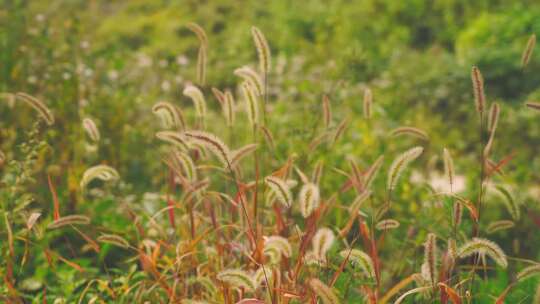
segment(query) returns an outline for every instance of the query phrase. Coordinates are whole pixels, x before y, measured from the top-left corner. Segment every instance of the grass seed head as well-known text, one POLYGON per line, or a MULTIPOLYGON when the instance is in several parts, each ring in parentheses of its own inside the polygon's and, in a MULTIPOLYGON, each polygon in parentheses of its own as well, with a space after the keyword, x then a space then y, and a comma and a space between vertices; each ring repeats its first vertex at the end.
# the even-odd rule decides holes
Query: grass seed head
POLYGON ((498 220, 500 221, 495 221, 490 223, 487 228, 486 231, 488 234, 491 234, 501 230, 504 230, 509 229, 515 226, 515 224, 513 221, 507 220, 498 220))
POLYGON ((475 101, 476 109, 478 113, 482 113, 484 111, 485 107, 484 81, 481 73, 477 66, 473 66, 471 73, 471 77, 473 86, 474 96, 475 101))
POLYGON ((253 26, 251 29, 252 36, 257 50, 259 61, 260 69, 262 74, 266 75, 270 72, 271 62, 271 52, 266 38, 263 34, 257 27, 253 26))
POLYGON ((61 217, 54 221, 48 224, 47 227, 49 229, 55 229, 60 228, 67 225, 86 225, 90 223, 90 218, 86 216, 82 215, 70 215, 62 217, 61 217))
POLYGON ((188 140, 193 141, 202 145, 210 150, 219 160, 222 164, 225 169, 231 169, 232 163, 231 153, 228 147, 224 143, 223 141, 216 136, 210 133, 202 131, 185 131, 183 134, 188 140))
POLYGON ((495 102, 491 104, 488 119, 488 131, 492 134, 494 133, 497 127, 499 119, 500 111, 500 106, 495 102))
POLYGON ((91 140, 94 142, 98 142, 100 139, 100 133, 98 128, 93 120, 89 118, 85 118, 84 120, 83 118, 83 127, 86 132, 91 140))
POLYGON ((86 170, 83 175, 80 184, 81 189, 85 189, 86 187, 92 180, 97 179, 104 181, 113 181, 119 179, 119 175, 117 171, 113 168, 109 166, 105 165, 97 165, 86 170))
POLYGON ((443 149, 443 154, 444 168, 445 174, 448 179, 450 185, 451 193, 453 190, 455 172, 453 160, 449 150, 446 148, 443 149))
POLYGON ((419 138, 426 141, 429 141, 429 137, 427 133, 419 128, 405 126, 403 127, 399 127, 395 129, 390 132, 390 135, 394 137, 403 135, 407 135, 419 138))
POLYGON ((197 77, 198 83, 202 86, 204 86, 206 82, 206 73, 207 67, 206 69, 207 63, 207 47, 202 45, 199 48, 197 60, 197 77))
POLYGON ((232 286, 236 288, 244 288, 250 291, 254 291, 256 289, 256 285, 251 276, 246 272, 242 270, 238 269, 229 269, 221 271, 217 275, 217 279, 232 286))
POLYGON ((366 88, 364 91, 363 102, 363 114, 365 119, 370 119, 372 115, 372 105, 373 101, 372 93, 370 88, 366 88))
POLYGON ((540 264, 536 264, 526 267, 519 272, 516 276, 516 278, 518 281, 522 281, 534 276, 539 275, 540 275, 540 264))
POLYGON ((233 96, 231 92, 227 90, 225 93, 224 101, 223 106, 223 112, 226 119, 227 126, 231 127, 234 125, 235 119, 235 101, 233 96))
POLYGON ((401 224, 397 221, 393 219, 383 219, 376 224, 375 228, 378 230, 386 230, 395 229, 399 227, 400 225, 401 224))
POLYGON ((375 278, 375 271, 374 264, 372 258, 368 254, 363 251, 356 249, 349 250, 344 250, 339 253, 342 258, 349 258, 350 263, 360 268, 368 278, 375 278))
POLYGON ((528 108, 535 110, 540 111, 540 103, 536 102, 527 102, 526 105, 528 108))
POLYGON ((191 99, 195 107, 195 110, 197 115, 200 119, 204 119, 206 116, 206 102, 203 94, 199 88, 193 85, 187 85, 184 89, 183 94, 191 99))
POLYGON ((332 118, 331 106, 329 97, 327 95, 323 95, 322 103, 323 115, 323 121, 326 128, 329 128, 332 118))
POLYGON ((474 254, 486 255, 493 259, 497 264, 503 268, 506 268, 508 265, 507 259, 505 254, 499 246, 495 243, 489 240, 481 238, 474 238, 467 242, 460 247, 458 251, 458 257, 463 258, 468 257, 474 254))
POLYGON ((198 24, 194 22, 190 22, 185 26, 189 29, 197 36, 201 45, 208 46, 208 39, 206 33, 202 27, 198 24))
POLYGON ((337 296, 333 290, 328 286, 318 279, 314 278, 313 278, 308 281, 309 286, 314 293, 320 298, 323 304, 339 304, 340 302, 339 298, 337 296))
POLYGON ((286 181, 282 179, 273 176, 269 176, 264 180, 274 194, 279 202, 286 207, 289 208, 292 206, 293 200, 292 193, 286 181))
POLYGON ((174 146, 182 150, 182 151, 186 151, 190 148, 189 147, 187 140, 181 133, 174 131, 161 131, 156 133, 156 138, 157 138, 174 146))
POLYGON ((243 82, 242 85, 242 91, 244 96, 247 116, 251 126, 254 127, 259 123, 259 104, 257 95, 254 87, 247 82, 243 82))
POLYGON ((122 237, 117 235, 111 234, 103 234, 97 238, 97 241, 114 245, 123 248, 129 248, 129 242, 122 237))
POLYGON ((332 230, 328 228, 319 228, 315 234, 312 240, 313 252, 316 257, 320 260, 326 260, 326 255, 328 251, 332 246, 334 242, 335 238, 334 234, 332 230))
POLYGON ((436 236, 432 233, 428 233, 426 241, 424 244, 424 263, 425 267, 424 272, 427 272, 427 277, 426 279, 430 281, 433 285, 437 282, 437 263, 438 255, 436 243, 436 236))
POLYGON ((231 152, 231 163, 232 167, 236 167, 241 160, 258 149, 258 144, 248 144, 238 149, 231 152))
POLYGON ((39 115, 49 126, 53 125, 55 120, 52 112, 42 101, 35 97, 25 93, 19 92, 15 94, 16 99, 20 100, 26 103, 32 107, 33 109, 37 111, 39 115))
POLYGON ((236 69, 234 72, 235 75, 240 77, 254 88, 257 96, 263 96, 264 94, 264 85, 262 80, 259 74, 251 68, 248 66, 243 66, 243 67, 236 69))
POLYGON ((532 34, 528 40, 525 48, 522 54, 521 63, 522 67, 525 67, 529 62, 531 58, 536 42, 536 35, 534 34, 532 34))
POLYGON ((300 210, 303 217, 305 218, 309 217, 312 213, 314 211, 318 208, 320 202, 320 198, 319 189, 315 184, 307 182, 301 189, 299 195, 300 210))
POLYGON ((179 130, 185 129, 185 125, 183 116, 180 109, 172 104, 168 102, 161 101, 155 104, 152 108, 152 112, 158 116, 161 120, 165 128, 170 129, 181 129, 179 130))
POLYGON ((390 168, 387 181, 387 188, 390 192, 394 189, 400 176, 410 163, 420 156, 424 150, 423 147, 415 147, 408 150, 397 157, 393 162, 390 168))

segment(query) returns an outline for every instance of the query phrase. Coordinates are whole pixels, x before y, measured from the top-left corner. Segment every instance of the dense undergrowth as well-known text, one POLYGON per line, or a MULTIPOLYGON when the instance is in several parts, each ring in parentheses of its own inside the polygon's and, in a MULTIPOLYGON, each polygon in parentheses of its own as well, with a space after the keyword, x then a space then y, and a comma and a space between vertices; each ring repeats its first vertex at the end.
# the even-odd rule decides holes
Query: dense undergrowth
MULTIPOLYGON (((324 25, 288 13, 277 0, 267 11, 292 23, 291 31, 276 38, 264 29, 237 21, 233 30, 221 14, 207 23, 173 23, 177 8, 135 1, 118 9, 113 3, 100 9, 118 10, 113 17, 99 23, 83 13, 73 18, 49 18, 50 13, 27 17, 28 11, 44 8, 17 1, 6 3, 1 14, 11 17, 10 31, 2 34, 1 137, 0 300, 11 303, 540 303, 538 175, 539 110, 536 72, 540 65, 534 49, 537 7, 509 10, 508 16, 496 10, 471 21, 445 7, 425 7, 418 1, 416 9, 430 13, 445 12, 449 24, 473 24, 461 33, 457 45, 449 45, 459 29, 450 27, 422 41, 424 27, 407 27, 420 17, 384 1, 365 1, 365 15, 383 9, 396 23, 364 26, 365 35, 345 46, 355 24, 350 19, 323 19, 337 28, 342 21, 344 35, 333 36, 324 25), (496 51, 490 39, 478 47, 486 23, 503 27, 511 18, 521 37, 512 37, 509 29, 500 34, 508 49, 496 51), (388 45, 358 47, 380 33, 389 33, 388 45), (407 42, 423 50, 405 47, 401 53, 391 50, 407 42), (134 36, 130 26, 148 34, 134 36), (122 48, 136 48, 139 52, 127 52, 122 48), (94 32, 85 27, 100 24, 94 32), (327 56, 335 51, 344 58, 327 56), (456 48, 458 60, 448 49, 456 48), (183 51, 171 57, 173 48, 183 51), (302 48, 317 45, 311 52, 302 48)), ((215 11, 232 13, 228 1, 198 6, 187 2, 201 19, 215 11)), ((324 7, 315 0, 307 15, 324 15, 324 7)), ((329 9, 345 15, 348 3, 339 3, 329 9)), ((433 28, 441 21, 428 18, 433 28)), ((473 4, 469 9, 479 9, 484 4, 473 4)))

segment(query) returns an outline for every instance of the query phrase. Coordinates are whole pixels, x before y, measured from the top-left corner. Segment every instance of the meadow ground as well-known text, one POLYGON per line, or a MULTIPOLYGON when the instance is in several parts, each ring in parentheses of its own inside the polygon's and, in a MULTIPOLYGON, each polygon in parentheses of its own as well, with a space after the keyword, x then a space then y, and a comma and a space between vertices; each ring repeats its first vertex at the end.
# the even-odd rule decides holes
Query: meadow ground
POLYGON ((540 52, 534 48, 540 29, 540 5, 536 1, 394 0, 269 1, 193 0, 169 1, 1 0, 0 11, 0 301, 7 303, 324 303, 540 303, 540 52))

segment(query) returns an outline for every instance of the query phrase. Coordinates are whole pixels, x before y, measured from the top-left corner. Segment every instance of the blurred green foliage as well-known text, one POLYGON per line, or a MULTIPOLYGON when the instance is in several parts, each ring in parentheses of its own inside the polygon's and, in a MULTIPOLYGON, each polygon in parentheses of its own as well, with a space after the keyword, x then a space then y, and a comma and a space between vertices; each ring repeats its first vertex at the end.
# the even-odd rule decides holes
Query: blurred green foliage
MULTIPOLYGON (((521 69, 520 58, 528 37, 533 33, 540 34, 540 4, 536 1, 470 0, 357 0, 256 1, 206 0, 156 1, 54 0, 46 1, 0 0, 0 92, 27 92, 40 96, 55 113, 56 127, 40 135, 50 148, 39 152, 36 181, 28 181, 28 187, 48 217, 51 213, 50 192, 45 185, 47 172, 58 181, 59 194, 66 209, 93 212, 97 224, 119 231, 129 223, 128 217, 115 209, 131 193, 141 199, 145 192, 157 192, 166 186, 166 172, 160 162, 160 150, 153 136, 159 125, 151 113, 152 104, 160 100, 169 100, 181 106, 189 121, 194 118, 190 102, 181 92, 185 84, 195 80, 198 41, 185 25, 193 20, 203 26, 209 37, 208 83, 219 88, 234 88, 239 80, 232 74, 235 68, 257 61, 249 29, 254 24, 263 30, 271 45, 275 69, 270 79, 272 128, 278 141, 275 158, 285 162, 291 151, 302 151, 299 160, 310 165, 322 159, 329 169, 347 167, 346 157, 353 155, 364 168, 383 153, 392 158, 411 144, 406 141, 394 141, 386 135, 395 127, 409 125, 427 130, 431 139, 428 148, 450 147, 455 153, 457 171, 471 181, 478 177, 475 169, 478 138, 470 79, 470 66, 478 65, 484 75, 488 100, 500 102, 502 113, 494 157, 499 160, 512 153, 516 153, 505 171, 504 181, 521 189, 517 196, 534 212, 539 211, 540 158, 538 154, 539 118, 522 107, 523 102, 540 98, 540 52, 536 50, 527 69, 521 69), (349 118, 349 130, 340 144, 310 151, 307 139, 319 121, 321 97, 325 93, 331 97, 336 125, 343 118, 349 118), (76 192, 79 178, 86 168, 97 163, 108 163, 121 172, 123 183, 110 194, 97 195, 89 202, 76 192), (79 122, 85 117, 95 118, 103 138, 98 148, 89 146, 79 122), (369 123, 362 118, 362 93, 367 86, 373 89, 375 120, 369 123)), ((30 138, 22 130, 32 126, 36 115, 28 108, 2 100, 0 107, 0 145, 8 159, 21 160, 16 147, 30 138)), ((82 289, 72 268, 59 269, 55 278, 41 257, 22 271, 38 280, 72 284, 53 287, 51 292, 68 295, 82 289)), ((422 203, 427 189, 411 189, 405 185, 397 197, 399 215, 413 222, 426 211, 422 203)), ((530 232, 535 227, 527 217, 524 225, 498 241, 508 250, 512 247, 511 240, 525 233, 529 236, 521 247, 528 259, 539 260, 540 240, 530 232)), ((498 279, 480 286, 485 293, 495 294, 505 287, 509 278, 499 272, 498 279)), ((210 86, 203 89, 212 108, 211 119, 219 119, 219 105, 211 95, 210 86)), ((433 171, 441 171, 441 159, 425 160, 423 167, 433 171)), ((239 127, 234 138, 236 146, 250 140, 249 135, 239 127)), ((341 226, 346 212, 336 209, 330 222, 341 226)), ((326 190, 341 187, 341 180, 327 180, 326 190)), ((535 287, 531 284, 513 296, 516 301, 535 287)), ((105 250, 98 259, 116 262, 105 250)), ((421 224, 435 227, 440 219, 431 219, 421 224)), ((92 257, 83 257, 77 262, 90 265, 92 257)), ((211 130, 225 137, 224 131, 210 125, 211 130)), ((50 235, 50 241, 63 242, 50 235)), ((101 274, 103 269, 90 269, 101 274)))

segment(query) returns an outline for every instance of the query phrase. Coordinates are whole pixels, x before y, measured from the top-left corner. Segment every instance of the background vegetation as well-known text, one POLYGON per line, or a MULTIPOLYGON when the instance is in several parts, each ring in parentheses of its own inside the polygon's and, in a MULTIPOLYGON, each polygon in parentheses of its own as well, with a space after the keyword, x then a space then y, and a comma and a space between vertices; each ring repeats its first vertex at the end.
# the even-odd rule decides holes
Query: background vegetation
MULTIPOLYGON (((497 243, 511 259, 507 270, 492 265, 457 289, 465 302, 467 290, 473 290, 473 303, 491 303, 509 286, 508 303, 532 303, 538 278, 516 282, 515 273, 540 259, 540 156, 540 115, 523 104, 540 99, 540 52, 534 51, 525 69, 520 59, 531 34, 540 34, 540 5, 535 1, 458 0, 258 1, 157 1, 143 0, 121 1, 44 1, 0 0, 0 129, 0 149, 3 153, 0 228, 0 298, 15 303, 138 302, 165 303, 190 299, 212 303, 237 302, 244 296, 272 302, 265 287, 253 292, 232 292, 215 275, 226 268, 257 269, 248 257, 233 250, 249 245, 244 234, 234 231, 223 239, 214 232, 207 212, 210 199, 190 205, 185 189, 171 185, 170 170, 161 160, 168 148, 154 136, 163 128, 151 107, 161 100, 179 106, 189 127, 197 124, 192 100, 182 93, 187 84, 196 83, 199 41, 186 25, 197 22, 208 34, 207 84, 200 86, 207 103, 206 131, 216 134, 232 149, 255 142, 244 113, 243 96, 234 70, 245 65, 258 69, 258 59, 250 30, 255 25, 265 34, 272 52, 272 68, 268 78, 267 128, 273 133, 274 147, 258 134, 259 150, 242 161, 241 179, 245 184, 273 173, 294 159, 294 165, 309 176, 320 163, 325 164, 319 185, 324 216, 314 219, 317 228, 328 227, 337 235, 351 217, 348 207, 359 193, 344 190, 352 159, 364 173, 381 154, 385 160, 373 187, 373 205, 386 201, 386 176, 393 160, 411 147, 423 145, 424 154, 405 172, 393 194, 390 214, 401 226, 380 238, 383 282, 377 284, 379 301, 397 283, 420 270, 427 233, 437 234, 439 246, 446 249, 453 199, 432 194, 447 190, 442 153, 444 147, 451 151, 460 186, 456 193, 474 202, 479 190, 481 143, 471 81, 471 66, 478 66, 483 75, 487 102, 500 105, 499 127, 490 158, 496 163, 504 161, 502 171, 489 181, 480 227, 481 235, 497 243), (498 185, 509 188, 522 213, 514 228, 487 235, 484 230, 492 221, 511 218, 500 198, 488 190, 498 185), (236 125, 229 131, 211 87, 232 90, 238 106, 236 125), (121 177, 116 183, 92 182, 84 192, 80 184, 84 171, 101 163, 115 168, 121 177), (22 105, 10 93, 23 92, 40 98, 54 114, 55 124, 47 128, 32 108, 22 105), (55 196, 62 216, 78 213, 91 218, 91 225, 46 229, 53 220, 55 196), (391 130, 408 125, 425 131, 430 140, 390 136, 391 130), (104 233, 122 236, 132 248, 91 242, 104 233), (313 139, 326 131, 333 136, 343 122, 347 122, 342 136, 313 148, 313 139), (94 120, 102 138, 97 142, 91 141, 81 123, 85 117, 94 120), (329 128, 323 126, 321 100, 328 95, 333 113, 329 128), (373 94, 372 119, 365 119, 362 100, 367 87, 373 94), (186 283, 202 276, 209 278, 217 292, 209 297, 204 286, 186 283), (197 235, 203 240, 194 241, 188 218, 195 211, 197 235), (171 225, 166 208, 172 198, 176 224, 171 225), (40 213, 34 229, 27 227, 32 213, 40 213), (236 249, 222 249, 226 238, 233 238, 236 249), (155 259, 155 271, 144 262, 145 253, 155 259), (190 256, 174 265, 179 250, 190 256), (173 301, 163 282, 178 292, 173 301)), ((333 288, 343 303, 368 302, 365 280, 354 275, 358 270, 340 267, 339 252, 358 240, 354 247, 367 251, 359 238, 359 225, 356 220, 350 232, 331 246, 328 265, 303 271, 298 287, 286 289, 301 297, 289 301, 297 304, 314 298, 305 282, 313 276, 328 284, 335 273, 340 274, 333 288)), ((300 241, 293 231, 309 232, 309 223, 296 212, 285 213, 288 228, 278 227, 271 202, 265 202, 269 189, 260 187, 261 234, 288 236, 297 257, 300 241)), ((197 164, 202 175, 210 179, 209 191, 220 191, 234 197, 238 192, 229 176, 206 167, 217 163, 211 156, 197 164)), ((227 202, 216 207, 221 226, 243 221, 241 209, 230 219, 227 202)), ((473 222, 464 214, 459 244, 470 238, 473 222)), ((439 291, 437 296, 410 296, 409 301, 445 302, 439 291)), ((371 205, 364 210, 371 218, 379 209, 371 205)), ((291 166, 287 176, 301 181, 291 166)), ((413 288, 413 283, 390 299, 413 288)))

